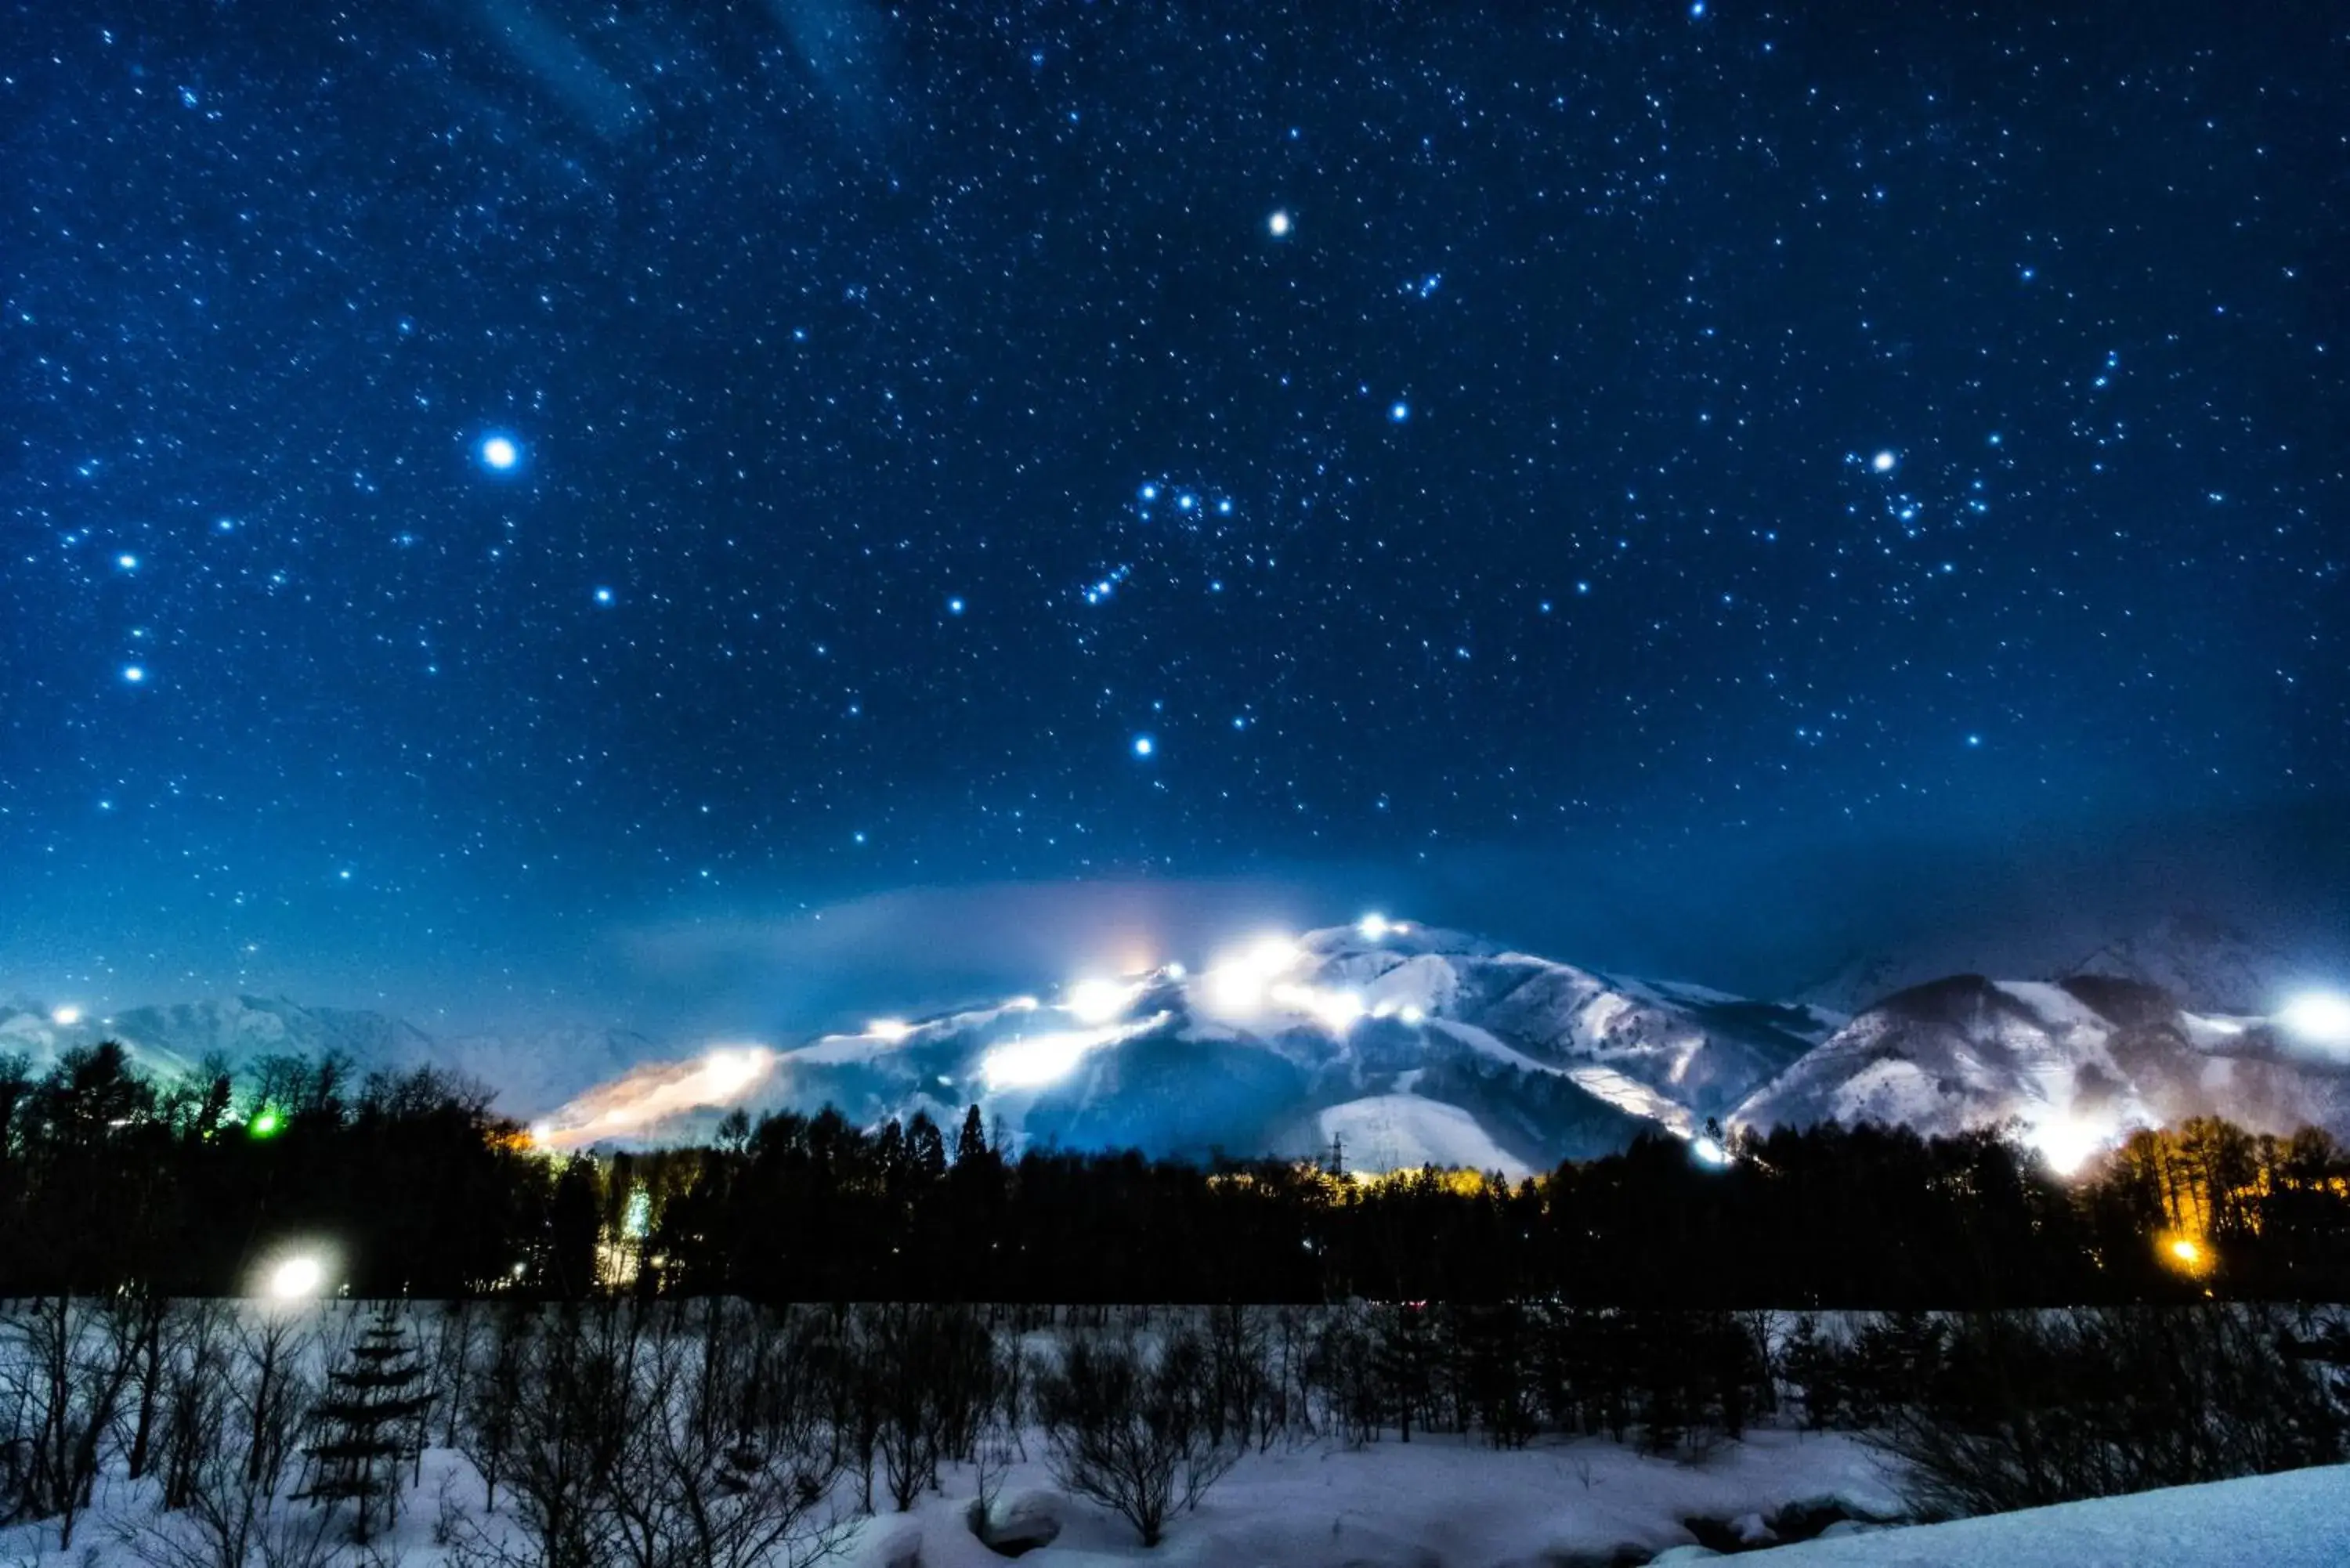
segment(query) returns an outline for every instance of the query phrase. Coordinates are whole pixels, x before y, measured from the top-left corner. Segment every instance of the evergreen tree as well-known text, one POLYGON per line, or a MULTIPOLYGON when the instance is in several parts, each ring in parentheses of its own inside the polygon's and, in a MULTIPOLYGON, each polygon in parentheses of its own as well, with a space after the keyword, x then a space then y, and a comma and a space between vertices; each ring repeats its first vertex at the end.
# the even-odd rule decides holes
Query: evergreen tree
POLYGON ((308 1477, 296 1497, 329 1506, 347 1501, 357 1506, 352 1539, 362 1545, 395 1521, 401 1485, 399 1473, 402 1461, 421 1456, 424 1416, 432 1398, 423 1364, 416 1355, 407 1327, 388 1303, 347 1354, 346 1365, 328 1374, 328 1392, 310 1414, 321 1435, 305 1449, 308 1477))

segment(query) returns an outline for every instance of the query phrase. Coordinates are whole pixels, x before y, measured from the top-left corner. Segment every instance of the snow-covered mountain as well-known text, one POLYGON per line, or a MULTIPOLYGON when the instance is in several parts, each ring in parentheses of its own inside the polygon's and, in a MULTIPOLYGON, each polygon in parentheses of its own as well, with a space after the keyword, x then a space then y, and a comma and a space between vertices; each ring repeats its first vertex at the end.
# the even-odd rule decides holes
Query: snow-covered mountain
MULTIPOLYGON (((1371 919, 1358 926, 1262 940, 1191 973, 1176 965, 922 1019, 886 1022, 784 1049, 731 1044, 691 1056, 619 1031, 438 1036, 386 1014, 245 997, 70 1020, 32 1004, 0 1005, 0 1056, 22 1053, 38 1071, 70 1047, 117 1038, 147 1072, 174 1076, 213 1056, 242 1066, 265 1054, 342 1055, 357 1075, 431 1065, 478 1078, 552 1145, 706 1138, 727 1110, 838 1110, 863 1127, 923 1112, 951 1132, 973 1103, 1020 1147, 1137 1148, 1155 1157, 1311 1155, 1339 1142, 1358 1169, 1442 1163, 1524 1172, 1619 1148, 1645 1130, 1696 1138, 1709 1118, 1761 1128, 1829 1120, 1896 1122, 1934 1134, 2015 1121, 2064 1167, 2137 1128, 2209 1113, 2279 1132, 2313 1121, 2350 1136, 2350 1044, 2332 1053, 2261 1016, 2189 1009, 2152 979, 2187 946, 2207 956, 2230 949, 2199 939, 2102 949, 2091 969, 2057 981, 1946 977, 1898 992, 1849 1019, 1823 1008, 1754 1002, 1691 984, 1615 976, 1505 949, 1461 933, 1371 919)), ((2257 970, 2223 962, 2195 982, 2224 991, 2248 989, 2257 970)))
POLYGON ((2206 1013, 2251 1014, 2264 1012, 2295 992, 2322 979, 2324 966, 2212 916, 2182 909, 2142 924, 2115 925, 2089 919, 2052 929, 2044 919, 2008 925, 1974 936, 1948 936, 1929 941, 1851 954, 1832 971, 1795 992, 1799 1002, 1830 1011, 1856 1014, 1903 991, 1960 973, 2056 976, 2087 974, 2137 981, 2161 987, 2185 1006, 2206 1013))
POLYGON ((66 1051, 109 1039, 120 1043, 140 1072, 168 1080, 196 1071, 211 1056, 239 1069, 266 1055, 296 1055, 317 1061, 335 1054, 348 1062, 356 1077, 430 1066, 463 1075, 494 1089, 499 1110, 523 1118, 540 1114, 663 1051, 645 1037, 619 1031, 573 1030, 435 1035, 397 1018, 375 1011, 304 1006, 286 1000, 239 996, 197 1002, 135 1008, 101 1019, 22 1001, 0 1004, 0 1056, 22 1054, 35 1072, 43 1071, 66 1051))
POLYGON ((1432 1161, 1522 1172, 1620 1147, 1641 1130, 1660 1127, 1687 1137, 1794 1062, 1841 1020, 1690 986, 1617 978, 1509 950, 1456 932, 1368 920, 1295 939, 1271 938, 1195 975, 1175 967, 1072 987, 1068 993, 872 1028, 756 1058, 737 1050, 645 1069, 564 1107, 546 1126, 556 1140, 686 1136, 705 1129, 727 1104, 812 1113, 829 1103, 863 1126, 922 1111, 951 1130, 973 1102, 1024 1147, 1133 1147, 1165 1156, 1310 1154, 1341 1138, 1350 1165, 1382 1169, 1432 1161))
POLYGON ((2084 972, 2057 982, 1994 981, 1972 974, 1950 977, 1899 992, 1865 1012, 1738 1107, 1733 1122, 1762 1128, 1835 1121, 1899 1123, 1933 1135, 2019 1120, 2056 1165, 2067 1167, 2137 1127, 2168 1125, 2195 1115, 2217 1114, 2258 1130, 2285 1132, 2310 1122, 2350 1131, 2350 1062, 2330 1062, 2302 1050, 2266 1020, 2187 1012, 2164 988, 2141 980, 2084 972))

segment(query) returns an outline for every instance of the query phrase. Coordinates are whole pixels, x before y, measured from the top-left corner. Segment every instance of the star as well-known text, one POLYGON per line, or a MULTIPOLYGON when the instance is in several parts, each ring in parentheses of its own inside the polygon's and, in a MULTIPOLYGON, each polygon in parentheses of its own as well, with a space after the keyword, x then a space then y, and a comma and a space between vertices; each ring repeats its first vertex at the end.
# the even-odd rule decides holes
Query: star
POLYGON ((1889 449, 1877 452, 1871 461, 1871 466, 1874 471, 1880 473, 1890 472, 1895 467, 1898 461, 1896 453, 1889 449))
POLYGON ((127 683, 136 685, 145 682, 147 673, 142 665, 130 664, 123 667, 120 673, 122 680, 127 683))
POLYGON ((492 434, 481 442, 479 452, 481 461, 493 471, 504 472, 514 470, 520 459, 520 450, 513 438, 501 434, 492 434))
POLYGON ((607 607, 611 606, 615 601, 614 590, 605 587, 598 587, 594 591, 593 597, 596 604, 607 607))
POLYGON ((116 563, 119 568, 125 571, 135 570, 139 565, 139 559, 134 554, 123 553, 117 556, 116 563))
POLYGON ((1136 735, 1132 742, 1132 749, 1136 757, 1148 759, 1155 754, 1156 743, 1154 737, 1149 734, 1136 735))
POLYGON ((1399 399, 1392 403, 1388 410, 1388 417, 1391 422, 1399 423, 1407 421, 1411 417, 1411 410, 1407 400, 1399 399))
POLYGON ((1267 219, 1267 228, 1270 234, 1276 239, 1286 237, 1292 232, 1293 219, 1285 210, 1275 210, 1267 219))
POLYGON ((960 616, 964 613, 966 607, 965 600, 960 597, 951 597, 947 601, 946 607, 950 615, 960 616))

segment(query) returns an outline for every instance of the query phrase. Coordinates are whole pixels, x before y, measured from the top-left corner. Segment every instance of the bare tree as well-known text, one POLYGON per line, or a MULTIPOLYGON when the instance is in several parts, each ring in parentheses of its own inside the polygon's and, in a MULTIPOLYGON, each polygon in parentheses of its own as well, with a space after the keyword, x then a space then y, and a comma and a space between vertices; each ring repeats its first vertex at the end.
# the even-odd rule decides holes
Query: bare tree
POLYGON ((902 1513, 925 1489, 936 1485, 941 1462, 969 1455, 981 1412, 990 1400, 993 1357, 992 1341, 983 1324, 965 1307, 893 1303, 871 1310, 865 1347, 877 1365, 871 1385, 880 1395, 879 1441, 884 1476, 894 1506, 902 1513))
POLYGON ((177 1307, 160 1376, 158 1449, 162 1508, 170 1511, 191 1503, 205 1469, 226 1439, 229 1415, 232 1348, 229 1342, 229 1310, 215 1302, 191 1302, 177 1307))
POLYGON ((520 1345, 510 1428, 501 1447, 518 1542, 509 1532, 493 1532, 475 1521, 461 1521, 460 1554, 472 1561, 543 1568, 602 1568, 618 1547, 613 1503, 616 1477, 632 1422, 641 1415, 634 1379, 638 1314, 625 1304, 604 1300, 584 1303, 566 1303, 534 1325, 520 1345))
POLYGON ((653 1333, 635 1342, 632 1411, 613 1472, 610 1496, 619 1560, 632 1568, 800 1568, 829 1554, 846 1540, 845 1526, 825 1506, 835 1472, 812 1442, 801 1448, 771 1447, 754 1430, 741 1397, 756 1368, 761 1345, 743 1310, 712 1299, 688 1321, 683 1313, 669 1314, 653 1333))
POLYGON ((232 1386, 241 1431, 247 1478, 274 1494, 283 1475, 294 1434, 311 1396, 307 1363, 314 1334, 306 1317, 285 1308, 271 1306, 243 1322, 234 1348, 235 1370, 232 1386))
MULTIPOLYGON (((245 1568, 257 1560, 265 1568, 323 1568, 338 1552, 333 1520, 321 1510, 278 1510, 271 1487, 254 1474, 238 1448, 216 1442, 203 1447, 182 1479, 182 1495, 176 1506, 160 1502, 151 1514, 118 1522, 114 1533, 124 1548, 149 1568, 245 1568)), ((214 1437, 225 1434, 225 1422, 213 1423, 214 1437)))
POLYGON ((1202 1408, 1209 1357, 1196 1332, 1186 1325, 1169 1329, 1155 1355, 1146 1352, 1130 1334, 1103 1343, 1065 1334, 1057 1366, 1040 1366, 1035 1372, 1036 1400, 1054 1473, 1064 1488, 1117 1511, 1137 1529, 1144 1547, 1156 1545, 1171 1513, 1195 1506, 1201 1495, 1235 1462, 1240 1449, 1236 1436, 1221 1442, 1211 1437, 1202 1408))
POLYGON ((498 1486, 515 1437, 515 1411, 521 1400, 525 1363, 529 1355, 532 1322, 529 1309, 519 1303, 507 1303, 496 1314, 483 1365, 470 1381, 465 1399, 450 1401, 452 1410, 462 1408, 464 1417, 452 1442, 471 1462, 484 1482, 484 1511, 495 1511, 498 1486))
POLYGON ((1904 1462, 1910 1506, 1928 1517, 1982 1513, 2337 1462, 2350 1456, 2350 1407, 2320 1369, 2293 1354, 2287 1323, 2272 1309, 2235 1303, 2174 1308, 2081 1309, 2059 1314, 1981 1314, 1960 1324, 1933 1389, 1895 1407, 1878 1441, 1904 1462))
POLYGON ((0 1354, 0 1391, 14 1397, 21 1429, 18 1492, 7 1515, 57 1521, 60 1551, 69 1551, 79 1515, 89 1501, 106 1446, 131 1377, 137 1349, 135 1322, 127 1311, 88 1306, 63 1293, 36 1302, 6 1323, 10 1353, 0 1354))

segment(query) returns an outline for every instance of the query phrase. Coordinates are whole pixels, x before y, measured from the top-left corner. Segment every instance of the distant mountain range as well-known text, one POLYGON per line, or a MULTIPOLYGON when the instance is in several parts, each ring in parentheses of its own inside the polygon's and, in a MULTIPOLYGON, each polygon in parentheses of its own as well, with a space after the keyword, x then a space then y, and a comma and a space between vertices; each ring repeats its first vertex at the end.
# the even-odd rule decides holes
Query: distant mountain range
POLYGON ((1135 1147, 1158 1157, 1318 1155, 1338 1144, 1350 1166, 1382 1169, 1429 1162, 1523 1172, 1616 1149, 1647 1129, 1700 1142, 1707 1123, 1762 1128, 1833 1119, 1897 1121, 1933 1134, 2013 1121, 2062 1168, 2138 1127, 2208 1112, 2278 1132, 2312 1121, 2350 1135, 2350 1050, 2307 1042, 2242 1009, 2273 995, 2282 971, 2242 940, 2175 922, 2099 950, 2059 981, 1942 975, 1871 1001, 1848 1019, 1817 991, 1797 1004, 1752 1001, 1699 986, 1611 975, 1504 949, 1464 934, 1371 919, 1360 926, 1265 939, 1196 974, 1174 966, 931 1018, 888 1022, 785 1049, 732 1047, 692 1056, 618 1031, 438 1037, 386 1015, 244 997, 69 1022, 28 1002, 0 1009, 0 1055, 22 1052, 36 1068, 75 1045, 115 1037, 151 1073, 182 1074, 211 1054, 238 1063, 264 1054, 340 1053, 359 1073, 430 1065, 479 1078, 551 1143, 661 1142, 708 1136, 726 1110, 839 1110, 860 1126, 925 1112, 951 1132, 972 1103, 1019 1147, 1135 1147))
POLYGON ((286 1000, 236 996, 182 1004, 137 1007, 102 1019, 50 1008, 22 998, 0 1004, 0 1057, 22 1054, 37 1072, 68 1050, 108 1040, 120 1042, 143 1073, 169 1078, 189 1074, 213 1056, 238 1068, 265 1055, 298 1055, 316 1061, 333 1053, 349 1063, 355 1075, 430 1066, 475 1079, 496 1092, 501 1108, 525 1117, 546 1110, 668 1050, 644 1036, 620 1031, 570 1029, 523 1033, 434 1035, 404 1021, 375 1011, 305 1006, 286 1000))

